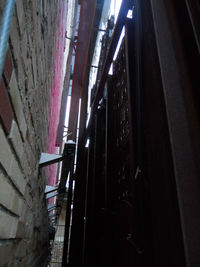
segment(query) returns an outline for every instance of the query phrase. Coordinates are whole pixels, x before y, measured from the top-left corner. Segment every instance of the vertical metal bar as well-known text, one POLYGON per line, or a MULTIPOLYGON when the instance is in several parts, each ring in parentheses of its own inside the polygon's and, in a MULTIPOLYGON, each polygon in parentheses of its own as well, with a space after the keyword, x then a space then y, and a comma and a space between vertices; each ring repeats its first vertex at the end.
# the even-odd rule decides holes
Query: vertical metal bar
POLYGON ((136 23, 135 32, 135 64, 136 70, 135 68, 135 73, 136 91, 135 89, 136 95, 136 102, 135 100, 136 106, 136 117, 137 115, 136 122, 137 126, 135 127, 137 128, 136 133, 136 138, 137 142, 136 144, 137 162, 137 166, 139 173, 141 173, 142 165, 142 110, 141 106, 142 96, 141 72, 141 26, 142 20, 141 22, 140 6, 140 2, 141 1, 137 0, 135 2, 135 14, 134 18, 136 23))
POLYGON ((88 148, 87 157, 87 163, 86 180, 86 185, 85 202, 85 206, 84 223, 83 240, 83 245, 82 262, 82 267, 84 267, 85 261, 85 257, 86 241, 86 236, 87 220, 87 216, 88 200, 89 184, 89 161, 90 155, 90 151, 88 148))
POLYGON ((84 253, 84 266, 93 266, 93 260, 94 256, 93 249, 94 249, 93 236, 94 222, 93 224, 94 218, 94 192, 95 184, 94 180, 95 166, 95 156, 94 158, 95 153, 95 149, 96 123, 96 119, 94 119, 94 122, 92 131, 90 137, 90 142, 88 152, 88 160, 87 165, 88 173, 87 196, 86 211, 85 215, 86 219, 85 224, 85 232, 84 253))
MULTIPOLYGON (((68 252, 69 242, 69 231, 70 227, 71 209, 72 199, 73 181, 73 175, 71 170, 69 181, 68 195, 67 200, 66 212, 65 225, 64 242, 63 254, 62 261, 62 267, 66 267, 67 265, 68 252)), ((72 171, 73 169, 73 163, 71 169, 72 171)))
POLYGON ((3 15, 1 22, 0 31, 0 78, 1 78, 3 70, 4 62, 5 61, 7 45, 10 32, 11 22, 15 4, 15 0, 7 0, 5 4, 3 15))
POLYGON ((73 213, 70 244, 69 257, 69 263, 70 267, 73 266, 81 266, 83 257, 83 248, 84 250, 83 243, 84 220, 85 202, 86 179, 87 157, 87 151, 85 147, 85 141, 84 134, 86 126, 87 114, 87 106, 88 92, 87 88, 89 77, 89 67, 85 74, 84 81, 81 98, 81 111, 79 131, 79 135, 77 157, 77 166, 75 176, 75 185, 74 194, 73 209, 73 213))
MULTIPOLYGON (((166 108, 168 124, 172 153, 177 191, 181 220, 183 235, 186 260, 186 267, 198 266, 200 262, 200 233, 199 229, 200 221, 199 205, 200 201, 199 186, 199 164, 198 159, 200 152, 200 148, 198 142, 196 141, 195 134, 199 134, 199 130, 197 126, 191 125, 191 120, 197 120, 194 112, 192 116, 189 112, 193 111, 194 107, 192 101, 187 95, 192 94, 192 84, 188 77, 187 68, 183 68, 185 64, 185 55, 179 52, 183 45, 177 25, 177 19, 174 13, 174 6, 175 2, 171 1, 157 0, 150 0, 153 16, 160 67, 163 86, 163 90, 166 108)), ((199 125, 198 121, 195 125, 199 125)))

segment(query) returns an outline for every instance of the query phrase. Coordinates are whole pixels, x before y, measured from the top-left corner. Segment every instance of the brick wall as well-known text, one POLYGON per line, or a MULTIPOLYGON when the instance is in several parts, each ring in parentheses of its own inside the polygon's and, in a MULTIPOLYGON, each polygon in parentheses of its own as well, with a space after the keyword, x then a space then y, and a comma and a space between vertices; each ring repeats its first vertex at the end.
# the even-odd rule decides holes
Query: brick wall
MULTIPOLYGON (((62 25, 67 16, 67 1, 61 0, 17 0, 12 20, 12 24, 3 75, 0 81, 0 266, 42 266, 47 254, 48 242, 48 219, 44 191, 46 180, 45 172, 38 169, 38 163, 41 152, 55 149, 55 141, 64 76, 62 69, 65 62, 63 58, 65 43, 64 33, 66 25, 62 25), (51 139, 51 145, 46 143, 51 139)), ((0 1, 0 17, 2 12, 4 1, 0 1)))

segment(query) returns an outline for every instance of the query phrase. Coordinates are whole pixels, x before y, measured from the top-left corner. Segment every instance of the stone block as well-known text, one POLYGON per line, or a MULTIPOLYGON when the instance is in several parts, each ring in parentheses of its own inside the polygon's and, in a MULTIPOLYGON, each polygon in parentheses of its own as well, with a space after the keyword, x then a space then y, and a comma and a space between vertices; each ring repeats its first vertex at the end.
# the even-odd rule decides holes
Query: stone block
POLYGON ((15 238, 16 236, 18 222, 18 218, 10 215, 2 210, 0 210, 0 239, 6 239, 15 238))

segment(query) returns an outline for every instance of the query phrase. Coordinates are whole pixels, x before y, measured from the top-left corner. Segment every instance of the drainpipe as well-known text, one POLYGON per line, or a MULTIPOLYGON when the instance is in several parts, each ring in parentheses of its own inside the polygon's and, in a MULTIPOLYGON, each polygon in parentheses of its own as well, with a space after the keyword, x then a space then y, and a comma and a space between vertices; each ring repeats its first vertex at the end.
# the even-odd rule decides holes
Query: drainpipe
POLYGON ((3 70, 5 58, 6 56, 7 45, 10 32, 11 22, 15 4, 15 0, 6 0, 2 18, 0 26, 0 78, 1 78, 3 70))

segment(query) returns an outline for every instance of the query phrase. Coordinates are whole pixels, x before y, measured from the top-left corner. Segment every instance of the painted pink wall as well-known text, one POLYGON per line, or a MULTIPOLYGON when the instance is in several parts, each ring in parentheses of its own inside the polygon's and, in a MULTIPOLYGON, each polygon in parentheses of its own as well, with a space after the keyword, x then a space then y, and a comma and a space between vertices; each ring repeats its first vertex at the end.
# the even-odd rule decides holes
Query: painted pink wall
MULTIPOLYGON (((64 61, 64 55, 65 43, 66 39, 65 36, 67 17, 68 5, 68 1, 60 0, 59 5, 59 9, 58 28, 56 39, 56 50, 54 54, 53 79, 52 88, 50 88, 51 93, 49 101, 49 110, 51 110, 49 129, 48 137, 47 150, 48 153, 57 153, 56 145, 57 130, 59 122, 61 99, 63 87, 64 75, 63 70, 65 62, 64 61)), ((55 185, 56 179, 56 163, 46 168, 46 172, 49 183, 49 185, 55 185)))

